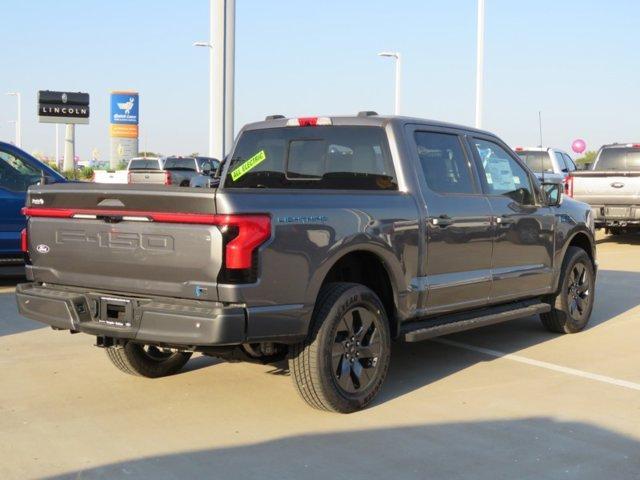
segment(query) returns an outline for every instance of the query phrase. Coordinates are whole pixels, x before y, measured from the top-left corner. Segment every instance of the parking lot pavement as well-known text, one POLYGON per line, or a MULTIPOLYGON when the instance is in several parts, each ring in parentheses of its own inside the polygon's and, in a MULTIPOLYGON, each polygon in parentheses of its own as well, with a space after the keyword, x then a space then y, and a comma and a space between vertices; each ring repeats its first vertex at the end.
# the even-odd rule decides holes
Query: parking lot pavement
POLYGON ((600 237, 597 300, 590 327, 580 334, 560 336, 545 332, 536 317, 454 335, 439 341, 394 346, 390 373, 380 398, 367 410, 346 416, 313 411, 298 399, 284 367, 224 363, 205 357, 193 358, 185 372, 167 379, 149 380, 126 376, 111 366, 89 336, 55 332, 17 316, 10 286, 0 289, 0 475, 1 479, 54 477, 67 478, 285 478, 363 478, 599 479, 640 478, 640 279, 640 237, 600 237))

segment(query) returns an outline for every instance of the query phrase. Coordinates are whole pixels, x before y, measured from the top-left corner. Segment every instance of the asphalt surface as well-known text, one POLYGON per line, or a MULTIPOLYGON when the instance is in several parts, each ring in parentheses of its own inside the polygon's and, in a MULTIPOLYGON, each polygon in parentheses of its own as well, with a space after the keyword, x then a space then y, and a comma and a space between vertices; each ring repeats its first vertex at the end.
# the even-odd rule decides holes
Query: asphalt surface
POLYGON ((545 479, 640 479, 640 237, 600 237, 596 304, 589 328, 580 334, 561 336, 545 332, 535 317, 451 336, 439 341, 394 346, 389 376, 378 400, 367 410, 346 416, 313 411, 298 399, 285 365, 275 366, 220 362, 207 357, 193 358, 184 372, 169 378, 150 380, 126 376, 115 369, 89 336, 56 332, 17 316, 11 280, 0 284, 0 479, 48 478, 261 479, 317 478, 330 479, 412 478, 545 479))

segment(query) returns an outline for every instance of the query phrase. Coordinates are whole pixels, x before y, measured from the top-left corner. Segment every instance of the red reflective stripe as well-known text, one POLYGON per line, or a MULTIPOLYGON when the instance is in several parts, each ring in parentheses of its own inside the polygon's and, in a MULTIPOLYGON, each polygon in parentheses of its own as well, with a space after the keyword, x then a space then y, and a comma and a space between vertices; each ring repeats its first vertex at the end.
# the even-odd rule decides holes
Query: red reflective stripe
POLYGON ((182 223, 203 224, 218 225, 216 215, 210 214, 182 213, 117 210, 75 209, 39 208, 26 207, 22 209, 22 213, 27 216, 36 217, 63 218, 71 218, 75 215, 117 216, 142 217, 149 218, 155 221, 165 223, 182 223))
POLYGON ((72 209, 52 208, 44 208, 22 207, 21 213, 26 216, 37 217, 64 218, 69 218, 76 212, 72 209))

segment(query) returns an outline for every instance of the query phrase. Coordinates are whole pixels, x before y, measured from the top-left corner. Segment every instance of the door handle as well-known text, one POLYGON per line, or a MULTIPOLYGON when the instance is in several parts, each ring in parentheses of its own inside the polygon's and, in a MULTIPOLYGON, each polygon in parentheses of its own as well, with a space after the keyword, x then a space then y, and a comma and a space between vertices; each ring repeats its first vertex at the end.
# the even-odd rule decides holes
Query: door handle
POLYGON ((446 227, 454 223, 454 221, 452 218, 445 214, 444 214, 437 217, 431 217, 429 221, 434 226, 438 226, 442 228, 446 227))
POLYGON ((495 219, 497 225, 508 225, 512 224, 516 221, 515 220, 506 216, 497 216, 495 219))

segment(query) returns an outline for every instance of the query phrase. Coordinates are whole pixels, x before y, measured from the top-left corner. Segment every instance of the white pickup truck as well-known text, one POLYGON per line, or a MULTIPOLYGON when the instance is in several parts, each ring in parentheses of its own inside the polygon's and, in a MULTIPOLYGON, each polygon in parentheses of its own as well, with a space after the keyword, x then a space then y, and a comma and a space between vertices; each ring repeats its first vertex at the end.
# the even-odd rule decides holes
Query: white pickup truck
POLYGON ((604 228, 608 233, 617 234, 634 229, 640 229, 640 142, 630 144, 613 144, 602 146, 590 170, 572 172, 567 184, 568 194, 576 199, 590 204, 596 228, 604 228))
POLYGON ((152 157, 134 157, 129 162, 125 170, 94 170, 94 183, 122 184, 133 183, 146 183, 142 181, 132 181, 132 176, 142 172, 157 171, 162 171, 164 166, 164 158, 152 157))

